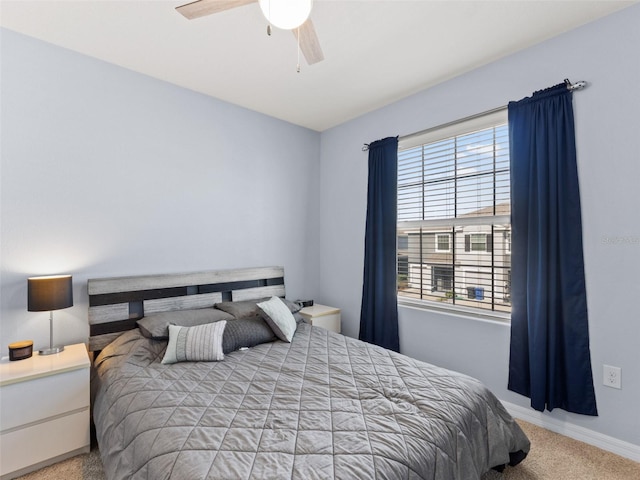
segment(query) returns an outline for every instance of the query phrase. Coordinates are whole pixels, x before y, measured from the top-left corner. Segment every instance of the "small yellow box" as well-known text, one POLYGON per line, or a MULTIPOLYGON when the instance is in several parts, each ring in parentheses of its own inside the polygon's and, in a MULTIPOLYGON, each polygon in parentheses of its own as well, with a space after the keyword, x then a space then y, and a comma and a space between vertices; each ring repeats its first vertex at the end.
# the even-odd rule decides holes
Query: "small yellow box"
POLYGON ((26 359, 31 357, 33 352, 33 340, 25 340, 9 344, 9 360, 13 361, 26 359))

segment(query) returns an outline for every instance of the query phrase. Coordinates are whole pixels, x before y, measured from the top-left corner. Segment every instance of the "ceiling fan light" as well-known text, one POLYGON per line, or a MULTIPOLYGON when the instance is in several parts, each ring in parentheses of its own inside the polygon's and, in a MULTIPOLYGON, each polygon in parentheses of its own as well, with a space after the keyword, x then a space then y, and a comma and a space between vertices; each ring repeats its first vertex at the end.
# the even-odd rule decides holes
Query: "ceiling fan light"
POLYGON ((303 24, 308 18, 310 14, 312 6, 312 0, 259 0, 259 4, 264 15, 270 24, 278 28, 286 30, 293 30, 303 24))

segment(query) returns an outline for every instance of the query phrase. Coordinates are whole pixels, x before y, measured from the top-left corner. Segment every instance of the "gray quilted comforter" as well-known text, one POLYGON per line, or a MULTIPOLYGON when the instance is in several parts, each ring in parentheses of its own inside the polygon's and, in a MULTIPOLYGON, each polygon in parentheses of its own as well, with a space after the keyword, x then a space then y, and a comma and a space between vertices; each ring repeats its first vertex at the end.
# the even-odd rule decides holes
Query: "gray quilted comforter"
POLYGON ((528 453, 529 440, 491 392, 477 380, 307 324, 300 324, 291 344, 278 341, 227 354, 222 362, 160 364, 167 342, 147 340, 135 329, 120 336, 96 358, 94 418, 100 450, 108 479, 305 479, 477 479, 492 467, 510 463, 510 452, 528 453))

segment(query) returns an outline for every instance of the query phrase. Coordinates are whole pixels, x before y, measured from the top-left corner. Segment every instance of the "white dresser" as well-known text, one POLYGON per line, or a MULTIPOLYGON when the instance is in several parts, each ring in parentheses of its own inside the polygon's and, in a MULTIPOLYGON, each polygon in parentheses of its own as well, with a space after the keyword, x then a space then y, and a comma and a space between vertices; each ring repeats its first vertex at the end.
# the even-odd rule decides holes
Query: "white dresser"
POLYGON ((0 476, 2 480, 9 479, 81 453, 90 451, 90 409, 89 376, 90 363, 85 344, 68 345, 62 353, 45 356, 41 356, 36 352, 28 359, 10 362, 6 356, 0 360, 0 476))

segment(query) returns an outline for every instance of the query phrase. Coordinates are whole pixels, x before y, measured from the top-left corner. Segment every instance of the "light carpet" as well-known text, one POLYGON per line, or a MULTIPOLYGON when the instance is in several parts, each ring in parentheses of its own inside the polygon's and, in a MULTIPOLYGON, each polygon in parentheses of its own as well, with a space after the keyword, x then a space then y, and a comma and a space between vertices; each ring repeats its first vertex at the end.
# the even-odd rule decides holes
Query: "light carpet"
MULTIPOLYGON (((482 480, 640 480, 640 463, 638 463, 592 446, 552 432, 523 421, 517 420, 531 441, 531 451, 525 460, 516 467, 507 467, 503 473, 493 471, 483 475, 482 480)), ((98 450, 94 448, 90 453, 81 455, 18 478, 26 480, 105 480, 104 474, 98 450)))

